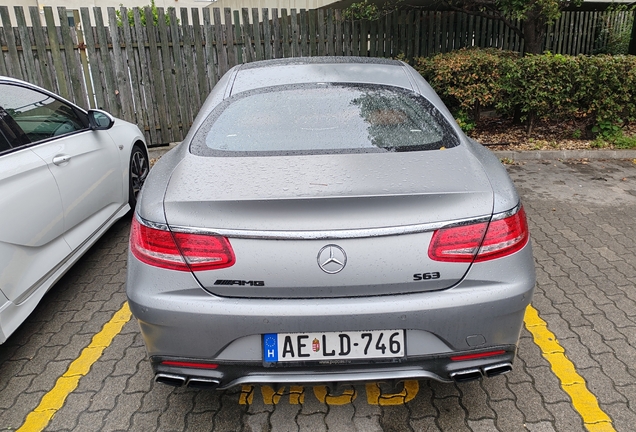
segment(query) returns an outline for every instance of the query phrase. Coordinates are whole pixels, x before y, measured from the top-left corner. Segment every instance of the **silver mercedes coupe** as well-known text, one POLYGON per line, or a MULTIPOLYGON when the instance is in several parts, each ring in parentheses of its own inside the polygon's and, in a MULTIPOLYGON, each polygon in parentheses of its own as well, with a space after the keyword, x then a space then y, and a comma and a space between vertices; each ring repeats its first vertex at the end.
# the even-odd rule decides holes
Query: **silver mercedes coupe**
POLYGON ((416 379, 460 382, 503 374, 511 370, 526 307, 530 303, 535 283, 535 271, 526 217, 520 199, 503 166, 491 152, 464 135, 445 106, 425 80, 409 65, 394 60, 342 57, 319 57, 263 61, 237 66, 224 75, 208 97, 184 142, 158 161, 142 189, 131 230, 127 288, 128 301, 143 334, 156 381, 172 385, 224 389, 241 384, 290 383, 346 383, 416 379))

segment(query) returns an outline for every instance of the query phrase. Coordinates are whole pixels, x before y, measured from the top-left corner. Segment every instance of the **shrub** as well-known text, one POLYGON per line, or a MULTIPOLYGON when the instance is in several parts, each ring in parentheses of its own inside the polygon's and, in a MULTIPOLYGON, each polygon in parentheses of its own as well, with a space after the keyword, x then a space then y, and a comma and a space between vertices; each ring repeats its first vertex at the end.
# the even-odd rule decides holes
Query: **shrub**
POLYGON ((478 119, 480 108, 493 107, 502 113, 509 115, 518 110, 523 119, 536 119, 569 120, 573 118, 586 119, 589 127, 595 126, 595 133, 600 134, 602 139, 627 123, 636 120, 636 56, 619 56, 603 55, 578 57, 551 54, 519 56, 515 54, 492 49, 483 50, 471 49, 436 55, 431 58, 420 58, 415 60, 415 67, 431 85, 453 112, 471 112, 473 119, 478 119))
POLYGON ((579 67, 576 58, 569 56, 546 54, 544 55, 529 55, 519 58, 513 63, 506 64, 507 69, 502 78, 502 97, 496 105, 499 111, 510 113, 518 106, 521 112, 523 120, 530 116, 534 116, 540 119, 557 118, 565 119, 570 118, 576 114, 578 110, 576 98, 576 79, 579 67))
POLYGON ((493 106, 501 99, 501 73, 509 68, 505 65, 519 56, 515 53, 492 49, 463 49, 429 58, 419 58, 415 60, 415 67, 454 111, 466 112, 470 113, 473 120, 478 120, 481 108, 493 106))
POLYGON ((636 119, 636 57, 628 56, 598 55, 589 57, 583 56, 576 57, 580 68, 577 81, 578 90, 576 97, 582 115, 589 116, 597 126, 606 123, 619 125, 636 119))

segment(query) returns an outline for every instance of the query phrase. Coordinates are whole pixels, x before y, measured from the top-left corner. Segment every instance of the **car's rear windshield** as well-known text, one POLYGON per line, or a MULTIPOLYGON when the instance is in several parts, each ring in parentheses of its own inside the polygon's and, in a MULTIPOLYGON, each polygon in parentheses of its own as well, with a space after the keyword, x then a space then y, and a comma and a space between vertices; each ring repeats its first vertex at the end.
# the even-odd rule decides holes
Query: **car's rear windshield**
POLYGON ((424 97, 406 89, 374 85, 344 84, 318 84, 270 87, 242 93, 227 99, 214 109, 193 137, 191 152, 204 156, 254 156, 261 155, 389 152, 433 150, 453 147, 459 144, 458 137, 439 111, 424 97))

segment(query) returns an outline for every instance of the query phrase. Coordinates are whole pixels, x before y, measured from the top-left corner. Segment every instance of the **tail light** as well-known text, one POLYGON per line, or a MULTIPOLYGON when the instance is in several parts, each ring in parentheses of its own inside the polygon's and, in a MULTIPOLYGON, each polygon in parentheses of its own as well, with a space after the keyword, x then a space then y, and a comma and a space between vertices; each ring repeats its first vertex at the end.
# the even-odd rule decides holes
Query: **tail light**
POLYGON ((140 223, 137 218, 133 217, 130 239, 130 248, 133 255, 141 261, 147 264, 166 269, 182 271, 201 271, 219 269, 232 266, 235 262, 234 252, 227 238, 221 236, 173 232, 149 227, 140 223))
POLYGON ((488 223, 487 222, 441 229, 434 233, 429 248, 429 256, 432 260, 448 262, 481 262, 503 257, 517 252, 527 244, 529 237, 528 227, 525 212, 521 206, 519 211, 513 215, 499 219, 495 219, 488 223))

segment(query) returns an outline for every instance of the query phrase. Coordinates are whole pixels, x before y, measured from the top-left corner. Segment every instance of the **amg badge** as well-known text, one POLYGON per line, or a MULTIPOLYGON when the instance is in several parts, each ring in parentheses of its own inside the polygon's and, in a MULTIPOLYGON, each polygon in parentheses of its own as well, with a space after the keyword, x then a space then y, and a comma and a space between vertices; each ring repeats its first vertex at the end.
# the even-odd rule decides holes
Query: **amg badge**
POLYGON ((214 284, 215 285, 234 285, 247 286, 245 285, 252 286, 265 286, 265 285, 264 281, 255 281, 233 280, 216 280, 214 284))

